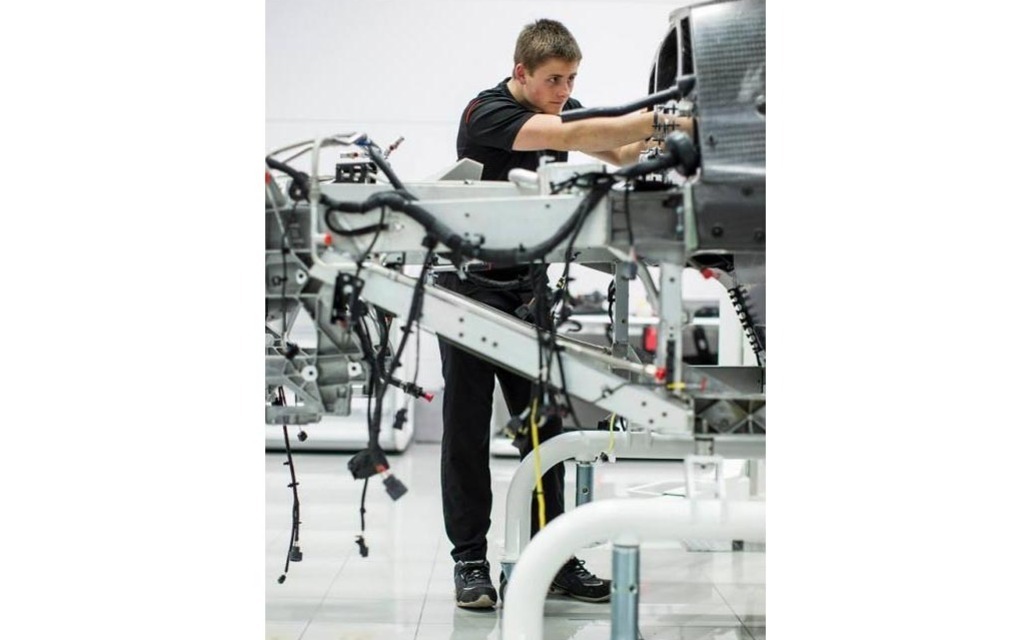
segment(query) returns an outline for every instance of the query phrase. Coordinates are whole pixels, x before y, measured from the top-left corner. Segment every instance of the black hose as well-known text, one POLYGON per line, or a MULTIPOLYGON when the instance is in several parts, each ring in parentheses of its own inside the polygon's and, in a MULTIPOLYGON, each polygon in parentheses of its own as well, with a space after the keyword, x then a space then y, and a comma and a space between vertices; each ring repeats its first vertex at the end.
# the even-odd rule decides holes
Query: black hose
POLYGON ((699 153, 688 135, 679 131, 669 134, 664 143, 664 153, 652 159, 624 167, 615 172, 613 176, 629 179, 635 178, 650 173, 674 167, 681 169, 683 174, 687 176, 693 175, 700 164, 699 153))
POLYGON ((625 105, 614 107, 602 107, 570 110, 561 113, 562 121, 566 123, 595 117, 615 117, 650 107, 663 102, 685 98, 693 90, 696 80, 695 75, 687 75, 679 78, 675 87, 661 91, 625 105))
MULTIPOLYGON (((518 277, 513 280, 507 281, 501 281, 495 280, 478 275, 471 271, 466 271, 465 275, 468 280, 473 283, 486 288, 500 290, 513 290, 520 289, 534 282, 536 278, 532 274, 527 277, 518 277)), ((546 275, 542 273, 541 276, 546 275)))
MULTIPOLYGON (((373 144, 367 144, 364 148, 366 149, 373 160, 377 165, 385 174, 392 185, 397 190, 406 191, 404 186, 395 173, 388 162, 373 144)), ((408 194, 410 199, 415 200, 416 198, 412 194, 408 194)))

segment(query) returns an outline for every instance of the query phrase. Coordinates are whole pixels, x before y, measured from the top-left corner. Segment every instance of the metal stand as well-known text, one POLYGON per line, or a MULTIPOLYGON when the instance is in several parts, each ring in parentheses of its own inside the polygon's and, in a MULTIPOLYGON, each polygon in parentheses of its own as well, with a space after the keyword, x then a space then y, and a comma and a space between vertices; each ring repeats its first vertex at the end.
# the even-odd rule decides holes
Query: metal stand
POLYGON ((577 461, 576 466, 576 507, 585 504, 592 500, 593 489, 594 469, 593 463, 588 461, 577 461))
POLYGON ((612 567, 613 575, 611 589, 611 640, 636 640, 639 636, 638 617, 639 595, 639 547, 634 545, 625 545, 615 544, 613 548, 612 567))

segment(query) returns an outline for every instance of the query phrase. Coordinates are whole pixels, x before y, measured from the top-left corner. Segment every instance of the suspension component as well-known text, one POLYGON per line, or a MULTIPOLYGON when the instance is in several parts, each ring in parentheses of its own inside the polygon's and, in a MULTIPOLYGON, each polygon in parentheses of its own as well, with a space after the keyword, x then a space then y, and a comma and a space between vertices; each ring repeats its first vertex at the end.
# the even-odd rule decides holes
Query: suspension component
POLYGON ((743 328, 745 334, 755 354, 759 366, 765 366, 765 346, 763 341, 755 329, 754 320, 751 315, 749 302, 747 299, 743 286, 737 286, 726 290, 743 328))

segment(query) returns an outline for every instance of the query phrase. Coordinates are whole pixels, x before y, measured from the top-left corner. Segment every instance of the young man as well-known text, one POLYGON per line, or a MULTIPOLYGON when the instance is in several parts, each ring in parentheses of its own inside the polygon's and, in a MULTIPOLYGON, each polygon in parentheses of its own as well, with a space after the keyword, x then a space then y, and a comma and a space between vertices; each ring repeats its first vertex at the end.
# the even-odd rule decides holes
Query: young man
MULTIPOLYGON (((654 113, 642 112, 563 123, 558 113, 583 106, 571 96, 582 53, 572 35, 559 21, 540 20, 523 28, 516 43, 513 75, 471 100, 461 115, 457 141, 458 158, 469 157, 482 163, 484 180, 507 180, 511 168, 537 169, 541 153, 566 162, 570 150, 582 151, 613 165, 636 163, 646 140, 654 134, 654 113)), ((442 499, 446 532, 453 545, 455 596, 458 607, 492 607, 497 600, 486 556, 492 499, 489 468, 490 426, 494 381, 498 379, 511 415, 520 415, 530 404, 532 382, 441 341, 440 346, 445 384, 441 457, 442 499)), ((489 288, 447 273, 438 277, 439 285, 510 314, 532 298, 532 286, 526 282, 519 289, 489 288)), ((591 574, 574 557, 560 569, 550 588, 588 602, 604 602, 610 599, 610 583, 591 574)), ((547 522, 564 512, 564 465, 560 463, 543 475, 542 484, 546 502, 547 522)), ((483 271, 485 278, 498 281, 527 280, 528 266, 483 271)), ((551 419, 538 433, 542 442, 563 432, 561 422, 551 419)), ((522 458, 533 448, 530 438, 517 438, 515 443, 522 458)), ((692 122, 682 117, 673 125, 692 134, 692 122)), ((532 534, 538 530, 537 503, 534 497, 532 534)))

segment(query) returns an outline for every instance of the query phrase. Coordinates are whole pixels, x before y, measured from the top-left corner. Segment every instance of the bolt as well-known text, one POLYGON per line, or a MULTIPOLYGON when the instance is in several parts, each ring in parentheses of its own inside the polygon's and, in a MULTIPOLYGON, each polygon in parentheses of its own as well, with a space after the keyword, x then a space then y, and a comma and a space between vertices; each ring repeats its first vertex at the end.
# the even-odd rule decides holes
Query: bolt
POLYGON ((713 237, 721 237, 724 233, 724 229, 720 226, 715 225, 711 231, 713 237))

